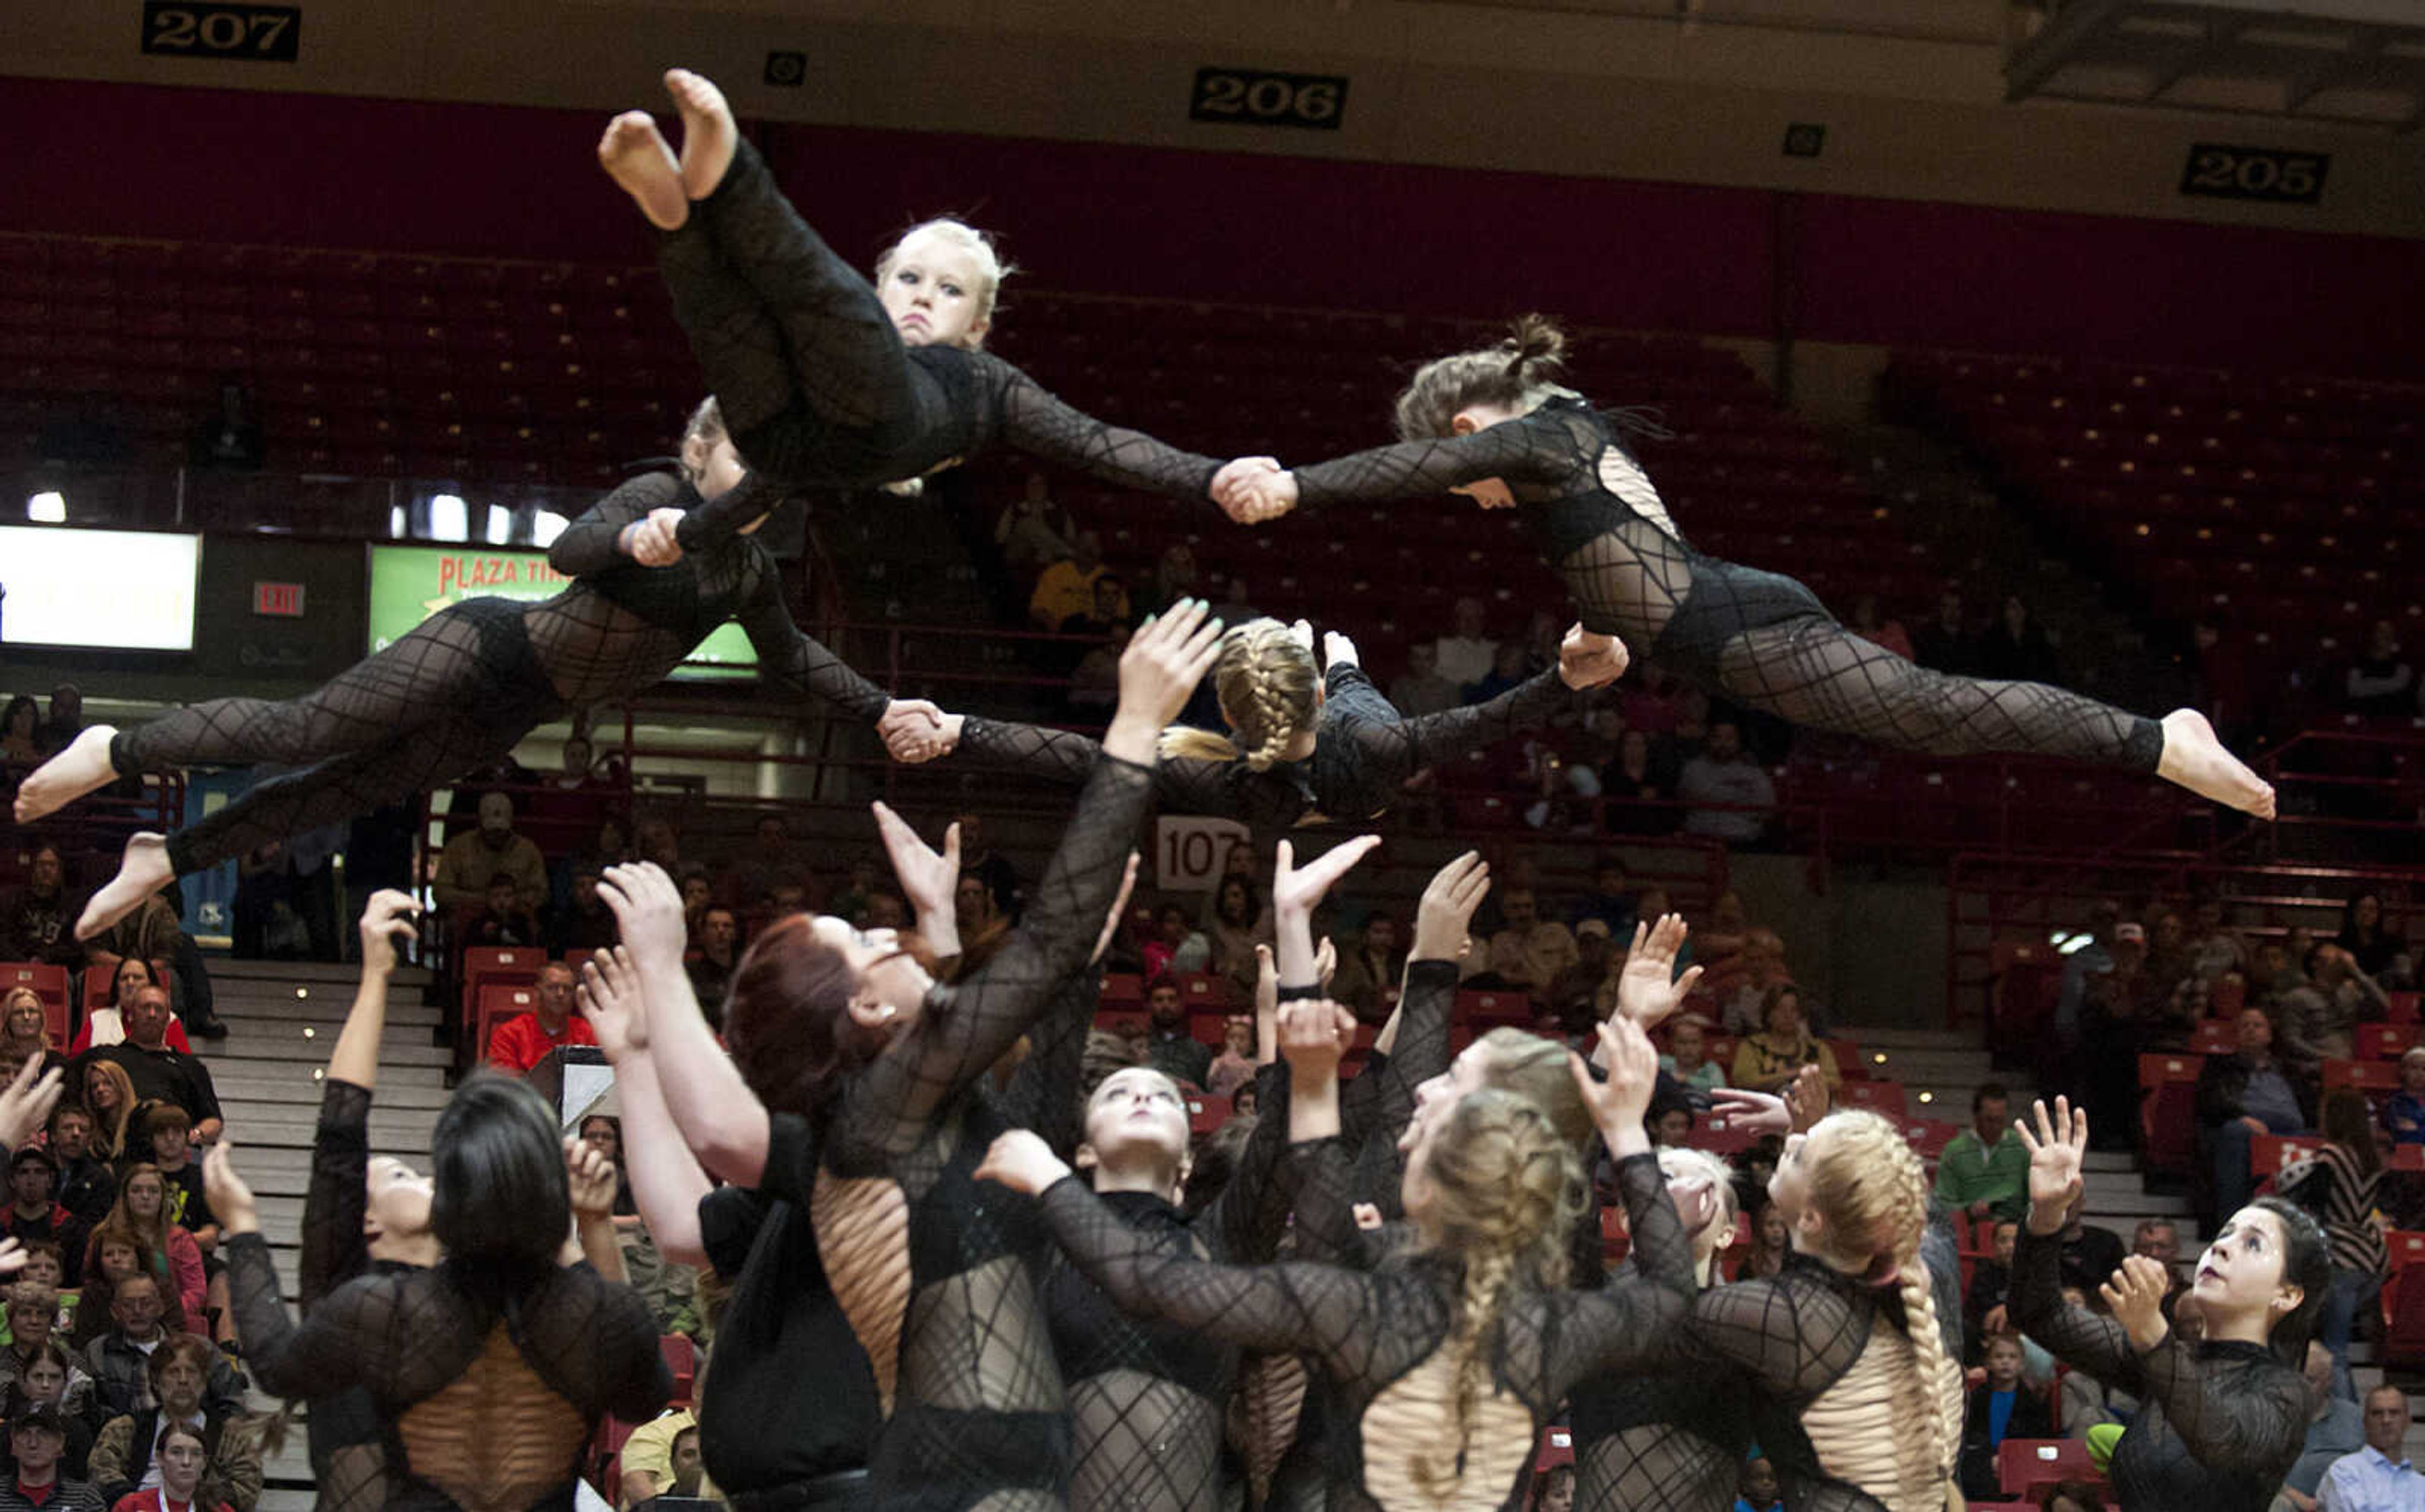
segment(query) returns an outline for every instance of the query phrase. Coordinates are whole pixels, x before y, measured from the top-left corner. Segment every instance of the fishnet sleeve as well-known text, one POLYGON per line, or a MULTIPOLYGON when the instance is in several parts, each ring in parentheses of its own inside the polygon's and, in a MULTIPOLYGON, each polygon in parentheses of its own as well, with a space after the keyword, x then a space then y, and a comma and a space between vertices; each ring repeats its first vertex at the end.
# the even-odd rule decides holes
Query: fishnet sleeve
POLYGON ((1399 1029, 1389 1056, 1373 1056, 1356 1082, 1373 1082, 1373 1096, 1363 1111, 1370 1122, 1359 1127, 1343 1130, 1353 1141, 1369 1145, 1376 1142, 1393 1150, 1415 1112, 1417 1090, 1425 1082, 1446 1072, 1450 1063, 1450 1030, 1458 979, 1455 962, 1426 960, 1407 963, 1397 1013, 1399 1029))
POLYGON ((2008 1304, 2013 1325, 2073 1369, 2081 1370, 2103 1384, 2141 1396, 2147 1394, 2140 1357, 2129 1346, 2121 1324, 2064 1301, 2061 1296, 2061 1242, 2058 1237, 2036 1235, 2024 1222, 2016 1238, 2008 1304))
POLYGON ((618 547, 620 531, 657 508, 674 506, 682 496, 683 485, 668 473, 651 472, 626 480, 569 525, 548 549, 549 566, 568 577, 588 576, 629 564, 633 561, 618 547))
POLYGON ((1084 963, 1118 888, 1152 786, 1148 769, 1107 756, 1097 765, 1022 923, 984 967, 958 984, 930 988, 918 1023, 853 1080, 830 1137, 846 1158, 898 1157, 915 1148, 934 1113, 999 1059, 1049 1005, 1052 990, 1084 963))
POLYGON ((1212 478, 1223 464, 1220 460, 1182 451, 1137 431, 1115 426, 1088 416, 1062 402, 1013 365, 980 352, 972 365, 999 414, 1002 438, 1020 450, 1081 470, 1116 485, 1190 501, 1209 501, 1212 478))
POLYGON ((1577 1381, 1605 1370, 1644 1371, 1673 1363, 1683 1352, 1694 1285, 1691 1247, 1668 1196, 1656 1155, 1646 1152, 1618 1160, 1615 1167, 1632 1236, 1633 1266, 1593 1291, 1557 1293, 1549 1299, 1553 1313, 1564 1317, 1544 1335, 1545 1399, 1555 1400, 1577 1381))
POLYGON ((2284 1474, 2302 1451, 2311 1407, 2306 1383, 2299 1373, 2270 1361, 2219 1373, 2174 1332, 2151 1349, 2138 1354, 2144 1398, 2160 1403, 2166 1422, 2201 1466, 2225 1474, 2284 1474))
POLYGON ((757 565, 749 569, 752 580, 735 615, 758 654, 761 673, 792 689, 832 704, 853 718, 872 724, 881 718, 891 699, 822 644, 803 634, 792 618, 773 574, 763 569, 766 559, 762 555, 757 565))
POLYGON ((1069 1159, 1084 1135, 1081 1098, 1084 1050, 1100 997, 1101 973, 1091 963, 1070 976, 1054 995, 1052 1006, 1029 1032, 1029 1053, 1017 1068, 1002 1099, 1003 1111, 1008 1122, 1035 1130, 1061 1157, 1069 1159))
MULTIPOLYGON (((1081 733, 968 715, 951 758, 971 760, 1054 786, 1076 787, 1084 782, 1100 752, 1100 742, 1081 733)), ((1245 770, 1236 763, 1182 757, 1163 757, 1155 763, 1152 779, 1155 801, 1162 812, 1256 820, 1252 773, 1243 790, 1237 776, 1245 770)))
POLYGON ((380 1385, 388 1345, 401 1322, 394 1305, 396 1278, 362 1276, 329 1295, 299 1326, 287 1313, 267 1244, 257 1231, 233 1236, 227 1245, 231 1295, 246 1361, 262 1388, 282 1397, 317 1398, 354 1385, 380 1385))
POLYGON ((1821 1319, 1819 1307, 1803 1307, 1803 1297, 1782 1278, 1743 1281, 1701 1292, 1693 1304, 1693 1334, 1695 1341, 1745 1371, 1773 1396, 1807 1398, 1854 1359, 1867 1335, 1854 1329, 1850 1309, 1828 1309, 1843 1316, 1821 1319), (1813 1329, 1826 1323, 1826 1331, 1805 1334, 1806 1312, 1813 1329))
POLYGON ((687 510, 676 527, 676 540, 685 551, 696 551, 730 541, 737 531, 779 507, 791 497, 789 489, 759 472, 747 472, 738 484, 711 500, 706 500, 687 510))
POLYGON ((1040 1201, 1044 1218, 1066 1255, 1125 1312, 1195 1329, 1216 1341, 1254 1350, 1309 1352, 1322 1358, 1333 1376, 1355 1380, 1366 1372, 1382 1331, 1378 1290, 1373 1279, 1337 1267, 1301 1263, 1237 1266, 1199 1259, 1124 1223, 1074 1176, 1058 1181, 1040 1201))
POLYGON ((309 1313, 329 1291, 366 1269, 367 1247, 363 1234, 369 1146, 366 1124, 374 1094, 358 1085, 330 1076, 326 1082, 316 1130, 302 1222, 297 1279, 300 1307, 309 1313))
POLYGON ((1373 501, 1426 497, 1483 479, 1549 483, 1565 478, 1571 466, 1572 447, 1553 423, 1530 415, 1462 436, 1403 442, 1294 470, 1300 507, 1357 501, 1373 501))
MULTIPOLYGON (((1236 1264, 1258 1263, 1271 1260, 1288 1225, 1300 1177, 1293 1168, 1301 1153, 1325 1140, 1294 1145, 1288 1139, 1286 1116, 1266 1117, 1259 1113, 1228 1186, 1191 1225, 1214 1260, 1236 1264)), ((1276 1079, 1285 1082, 1290 1074, 1283 1062, 1276 1079)))

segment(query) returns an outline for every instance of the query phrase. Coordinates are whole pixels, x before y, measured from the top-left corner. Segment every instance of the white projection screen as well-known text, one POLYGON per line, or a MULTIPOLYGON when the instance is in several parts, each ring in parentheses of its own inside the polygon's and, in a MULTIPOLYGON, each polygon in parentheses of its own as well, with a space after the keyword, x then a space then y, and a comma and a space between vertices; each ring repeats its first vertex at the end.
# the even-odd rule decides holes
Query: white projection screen
POLYGON ((190 534, 0 526, 0 645, 189 652, 193 642, 201 536, 190 534))

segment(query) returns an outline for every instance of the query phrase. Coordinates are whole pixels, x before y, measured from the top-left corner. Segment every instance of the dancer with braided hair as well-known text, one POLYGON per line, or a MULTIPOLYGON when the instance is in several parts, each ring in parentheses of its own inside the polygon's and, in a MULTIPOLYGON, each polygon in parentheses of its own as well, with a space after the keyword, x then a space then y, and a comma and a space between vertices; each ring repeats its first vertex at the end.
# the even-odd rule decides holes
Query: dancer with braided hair
POLYGON ((1740 1281, 1701 1293, 1694 1308, 1695 1339, 1759 1389, 1753 1410, 1757 1440, 1777 1471, 1789 1504, 1814 1512, 1929 1512, 1960 1505, 1957 1476, 1963 1407, 1961 1370, 1947 1347, 1930 1266, 1948 1258, 1924 1246, 1930 1190, 1922 1162, 1892 1122, 1864 1110, 1846 1110, 1823 1118, 1807 1134, 1790 1138, 1769 1188, 1788 1221, 1794 1250, 1775 1279, 1740 1281))
POLYGON ((2312 1405, 2299 1367, 2328 1294, 2331 1277, 2330 1245, 2313 1217, 2281 1199, 2265 1197, 2229 1215, 2200 1260, 2191 1292, 2204 1328, 2197 1343, 2182 1340, 2162 1311, 2170 1278, 2160 1262, 2133 1255, 2099 1287, 2111 1316, 2099 1316, 2061 1298, 2059 1231, 2081 1191, 2088 1116, 2059 1096, 2051 1120, 2042 1100, 2016 1127, 2031 1155, 2028 1216, 2015 1247, 2010 1308, 2013 1323, 2076 1370, 2143 1403, 2112 1452, 2110 1472, 2122 1512, 2260 1512, 2271 1505, 2304 1447, 2312 1405))
POLYGON ((1302 505, 1402 499, 1454 490, 1488 508, 1515 507, 1592 630, 1620 636, 1661 666, 1714 694, 1801 724, 1938 756, 2006 753, 2054 756, 2159 775, 2205 797, 2267 819, 2274 813, 2274 791, 2224 747, 2202 714, 2183 708, 2158 723, 2045 684, 1967 678, 1925 670, 1841 627, 1800 581, 1701 555, 1685 541, 1625 439, 1631 417, 1599 411, 1557 381, 1566 339, 1549 321, 1528 315, 1499 345, 1437 359, 1421 368, 1396 404, 1400 443, 1284 473, 1235 464, 1215 480, 1215 495, 1233 518, 1251 523, 1302 505))
MULTIPOLYGON (((601 163, 659 231, 659 264, 680 322, 749 467, 785 485, 875 485, 918 479, 1000 441, 1125 486, 1191 501, 1206 500, 1218 462, 1092 419, 1064 405, 1014 366, 977 350, 989 327, 1003 267, 989 242, 959 221, 935 220, 914 229, 879 260, 874 288, 801 221, 736 125, 721 91, 695 72, 671 70, 664 79, 684 123, 680 161, 644 111, 617 116, 599 145, 601 163)), ((723 511, 708 510, 683 522, 681 544, 687 549, 725 529, 723 511)))
POLYGON ((93 725, 24 782, 15 800, 15 818, 25 824, 126 774, 198 763, 300 765, 304 770, 266 780, 177 835, 138 834, 128 842, 118 875, 91 898, 76 925, 79 939, 97 934, 168 883, 269 842, 347 819, 441 785, 506 756, 536 727, 605 699, 639 692, 668 675, 724 620, 739 620, 756 650, 763 674, 886 733, 933 716, 933 705, 893 701, 793 624, 773 560, 750 533, 782 500, 743 470, 713 400, 695 413, 682 443, 683 475, 650 473, 622 485, 570 524, 549 549, 549 566, 571 580, 557 596, 535 605, 481 597, 453 603, 313 693, 281 702, 245 698, 212 699, 125 731, 93 725), (686 557, 665 555, 672 524, 714 508, 724 509, 736 526, 686 557))
MULTIPOLYGON (((1583 1182, 1567 1139, 1537 1103, 1492 1090, 1437 1104, 1410 1128, 1403 1202, 1421 1236, 1421 1248, 1369 1273, 1313 1262, 1240 1268, 1173 1254, 1126 1228, 1032 1133, 1000 1137, 978 1173, 1043 1199, 1042 1211, 1064 1252, 1128 1311, 1182 1325, 1245 1348, 1307 1351, 1329 1384, 1332 1507, 1492 1509, 1507 1501, 1544 1424, 1575 1380, 1599 1369, 1646 1367, 1668 1359, 1679 1341, 1689 1255, 1641 1122, 1656 1080, 1656 1052, 1631 1023, 1613 1020, 1603 1032, 1614 1073, 1603 1087, 1574 1058, 1565 1068, 1612 1149, 1645 1273, 1588 1294, 1563 1289, 1569 1228, 1583 1201, 1583 1182)), ((1339 1205, 1347 1177, 1342 1150, 1327 1139, 1298 1146, 1300 1222, 1310 1205, 1339 1205)))
MULTIPOLYGON (((1310 625, 1259 617, 1229 631, 1212 675, 1229 735, 1178 725, 1164 734, 1155 777, 1157 801, 1164 812, 1237 818, 1261 830, 1278 830, 1327 817, 1357 821, 1375 817, 1396 801, 1405 782, 1425 768, 1484 748, 1518 730, 1539 726, 1572 705, 1572 692, 1614 683, 1628 666, 1622 642, 1573 627, 1565 638, 1559 666, 1484 703, 1410 718, 1401 715, 1364 674, 1355 644, 1341 633, 1325 635, 1323 662, 1315 662, 1310 625)), ((1097 749, 1093 740, 1068 731, 946 713, 934 732, 908 723, 896 754, 922 760, 945 753, 1064 787, 1082 782, 1097 749)))

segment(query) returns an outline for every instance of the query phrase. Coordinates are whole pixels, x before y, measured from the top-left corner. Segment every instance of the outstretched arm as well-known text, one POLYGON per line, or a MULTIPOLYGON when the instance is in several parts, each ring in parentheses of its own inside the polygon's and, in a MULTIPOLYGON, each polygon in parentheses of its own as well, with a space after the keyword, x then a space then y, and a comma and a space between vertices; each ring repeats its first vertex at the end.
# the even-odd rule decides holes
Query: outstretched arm
MULTIPOLYGON (((968 760, 1042 782, 1073 788, 1084 785, 1102 749, 1099 741, 1076 732, 971 715, 944 714, 940 721, 940 740, 949 745, 954 760, 968 760)), ((1155 804, 1163 813, 1260 820, 1264 788, 1286 781, 1281 773, 1248 774, 1237 763, 1166 756, 1154 763, 1153 781, 1155 804)), ((1293 823, 1298 813, 1290 813, 1276 823, 1293 823)))
POLYGON ((374 894, 359 925, 362 950, 362 971, 354 1000, 331 1055, 314 1141, 297 1269, 299 1302, 308 1311, 339 1284, 364 1270, 369 1257, 363 1229, 369 1149, 367 1122, 377 1077, 378 1047, 383 1033, 388 985, 395 963, 395 944, 412 933, 419 905, 406 894, 386 888, 374 894))
POLYGON ((881 719, 892 702, 891 695, 874 685, 826 646, 799 631, 771 573, 759 572, 735 616, 758 655, 762 674, 791 689, 832 704, 851 717, 871 724, 881 719))
MULTIPOLYGON (((625 1160, 634 1203, 660 1253, 675 1264, 707 1266, 698 1211, 713 1186, 688 1146, 666 1104, 649 1041, 650 1019, 627 948, 618 947, 594 955, 585 967, 581 995, 583 1011, 616 1070, 618 1100, 623 1123, 625 1160)), ((668 1005, 667 1017, 677 1011, 689 1005, 668 1005)))
POLYGON ((631 564, 634 560, 630 551, 627 533, 658 510, 677 508, 684 491, 682 482, 667 472, 649 472, 625 481, 565 528, 549 549, 548 561, 553 570, 569 577, 589 576, 631 564))
POLYGON ((1486 479, 1540 482, 1555 481, 1573 466, 1571 443, 1555 422, 1530 416, 1489 426, 1466 436, 1417 440, 1382 447, 1293 470, 1296 501, 1309 505, 1356 501, 1383 501, 1426 497, 1486 479))
POLYGON ((1145 434, 1099 421, 1062 402, 1013 365, 982 354, 974 359, 978 373, 999 402, 1003 438, 1022 451, 1070 466, 1119 485, 1188 501, 1210 501, 1212 478, 1224 463, 1218 459, 1181 451, 1145 434))
POLYGON ((2033 1106, 2034 1130, 2030 1120, 2017 1121, 2015 1129, 2032 1154, 2029 1174, 2030 1209, 2016 1242, 2007 1310, 2014 1325, 2074 1369, 2084 1371, 2099 1381, 2135 1394, 2145 1394, 2140 1361, 2120 1323, 2064 1301, 2061 1295, 2061 1233, 2068 1207, 2081 1187, 2080 1167, 2087 1144, 2087 1115, 2059 1096, 2051 1119, 2043 1100, 2033 1106))

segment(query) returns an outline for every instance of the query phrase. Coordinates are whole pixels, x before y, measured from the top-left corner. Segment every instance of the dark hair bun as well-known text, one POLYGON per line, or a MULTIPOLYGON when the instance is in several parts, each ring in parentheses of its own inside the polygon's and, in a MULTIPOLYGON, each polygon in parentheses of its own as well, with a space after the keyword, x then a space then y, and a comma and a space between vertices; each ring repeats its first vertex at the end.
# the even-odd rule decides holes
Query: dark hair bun
POLYGON ((1561 364, 1567 339, 1554 322, 1546 316, 1532 312, 1519 318, 1511 326, 1510 334, 1500 346, 1509 356, 1508 372, 1512 378, 1526 379, 1540 372, 1554 371, 1561 364))

